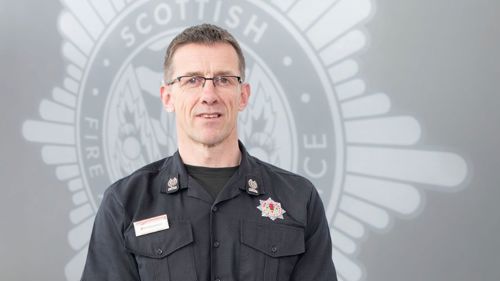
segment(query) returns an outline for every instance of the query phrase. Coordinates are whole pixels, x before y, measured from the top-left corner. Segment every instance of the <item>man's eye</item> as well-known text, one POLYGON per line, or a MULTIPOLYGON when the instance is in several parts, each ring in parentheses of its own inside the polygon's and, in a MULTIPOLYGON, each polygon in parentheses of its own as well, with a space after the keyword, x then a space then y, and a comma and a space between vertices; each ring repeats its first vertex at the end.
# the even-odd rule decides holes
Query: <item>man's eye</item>
POLYGON ((199 81, 200 80, 199 77, 192 77, 188 79, 186 83, 189 84, 197 84, 199 81))
POLYGON ((229 79, 226 77, 222 77, 222 76, 220 77, 216 77, 216 81, 221 85, 226 85, 230 83, 229 79))
POLYGON ((195 76, 191 77, 183 77, 181 82, 181 86, 194 87, 198 87, 196 86, 200 85, 202 78, 195 76))

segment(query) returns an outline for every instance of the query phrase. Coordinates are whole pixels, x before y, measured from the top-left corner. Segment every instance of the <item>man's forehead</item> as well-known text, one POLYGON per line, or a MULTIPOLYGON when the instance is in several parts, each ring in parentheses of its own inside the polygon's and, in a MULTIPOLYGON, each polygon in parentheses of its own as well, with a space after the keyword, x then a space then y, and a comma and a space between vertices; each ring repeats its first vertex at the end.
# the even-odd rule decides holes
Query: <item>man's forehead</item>
POLYGON ((195 73, 209 71, 225 72, 235 74, 234 71, 238 71, 238 56, 232 45, 225 43, 204 44, 190 43, 178 47, 175 52, 172 59, 172 67, 174 71, 195 72, 195 73))

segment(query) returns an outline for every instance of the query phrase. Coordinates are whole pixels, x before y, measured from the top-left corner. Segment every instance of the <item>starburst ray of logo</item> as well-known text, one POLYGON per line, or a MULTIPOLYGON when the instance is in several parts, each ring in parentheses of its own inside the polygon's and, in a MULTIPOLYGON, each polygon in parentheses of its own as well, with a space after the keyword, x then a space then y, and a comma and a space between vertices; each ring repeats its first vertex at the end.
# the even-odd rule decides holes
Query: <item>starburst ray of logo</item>
POLYGON ((50 96, 40 102, 40 120, 26 120, 22 129, 24 137, 29 141, 41 144, 41 152, 44 163, 55 167, 56 177, 65 183, 71 192, 74 206, 68 217, 74 226, 68 233, 68 241, 75 254, 65 267, 66 280, 79 280, 85 259, 93 220, 105 188, 112 182, 147 163, 176 151, 174 119, 163 111, 157 93, 162 74, 160 59, 166 46, 173 36, 189 25, 206 22, 222 25, 238 37, 248 60, 248 80, 254 88, 250 107, 239 116, 240 137, 253 155, 277 165, 304 175, 312 180, 320 192, 331 228, 334 260, 340 280, 356 281, 369 278, 356 256, 360 243, 369 229, 388 230, 394 217, 413 217, 422 205, 422 186, 434 186, 438 190, 455 191, 467 177, 467 163, 456 153, 418 148, 421 135, 420 123, 413 117, 392 115, 389 95, 382 93, 370 93, 360 77, 356 54, 366 47, 366 34, 363 25, 373 13, 373 2, 369 0, 337 0, 233 1, 126 1, 122 0, 80 1, 63 0, 64 8, 60 15, 58 26, 63 37, 62 54, 67 61, 66 76, 61 85, 55 86, 50 96))

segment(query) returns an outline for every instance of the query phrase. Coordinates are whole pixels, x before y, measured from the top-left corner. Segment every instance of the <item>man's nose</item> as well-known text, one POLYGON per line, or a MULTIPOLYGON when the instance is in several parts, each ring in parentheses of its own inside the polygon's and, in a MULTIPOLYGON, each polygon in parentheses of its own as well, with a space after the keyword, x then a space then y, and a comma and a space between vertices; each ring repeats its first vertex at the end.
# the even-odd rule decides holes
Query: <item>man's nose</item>
POLYGON ((202 97, 202 101, 203 103, 212 104, 217 102, 218 98, 216 91, 215 84, 214 86, 213 80, 206 80, 201 90, 202 97))

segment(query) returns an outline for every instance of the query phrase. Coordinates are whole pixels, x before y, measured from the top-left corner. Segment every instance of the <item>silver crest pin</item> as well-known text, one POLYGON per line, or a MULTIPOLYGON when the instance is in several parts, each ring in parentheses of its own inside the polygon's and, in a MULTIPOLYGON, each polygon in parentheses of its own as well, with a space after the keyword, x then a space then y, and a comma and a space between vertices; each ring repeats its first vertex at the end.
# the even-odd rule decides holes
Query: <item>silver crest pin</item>
POLYGON ((173 177, 168 180, 167 187, 168 185, 167 191, 169 192, 176 191, 178 188, 178 181, 177 177, 173 177))
POLYGON ((258 193, 258 185, 256 181, 252 179, 249 179, 248 182, 248 191, 256 194, 258 193))

